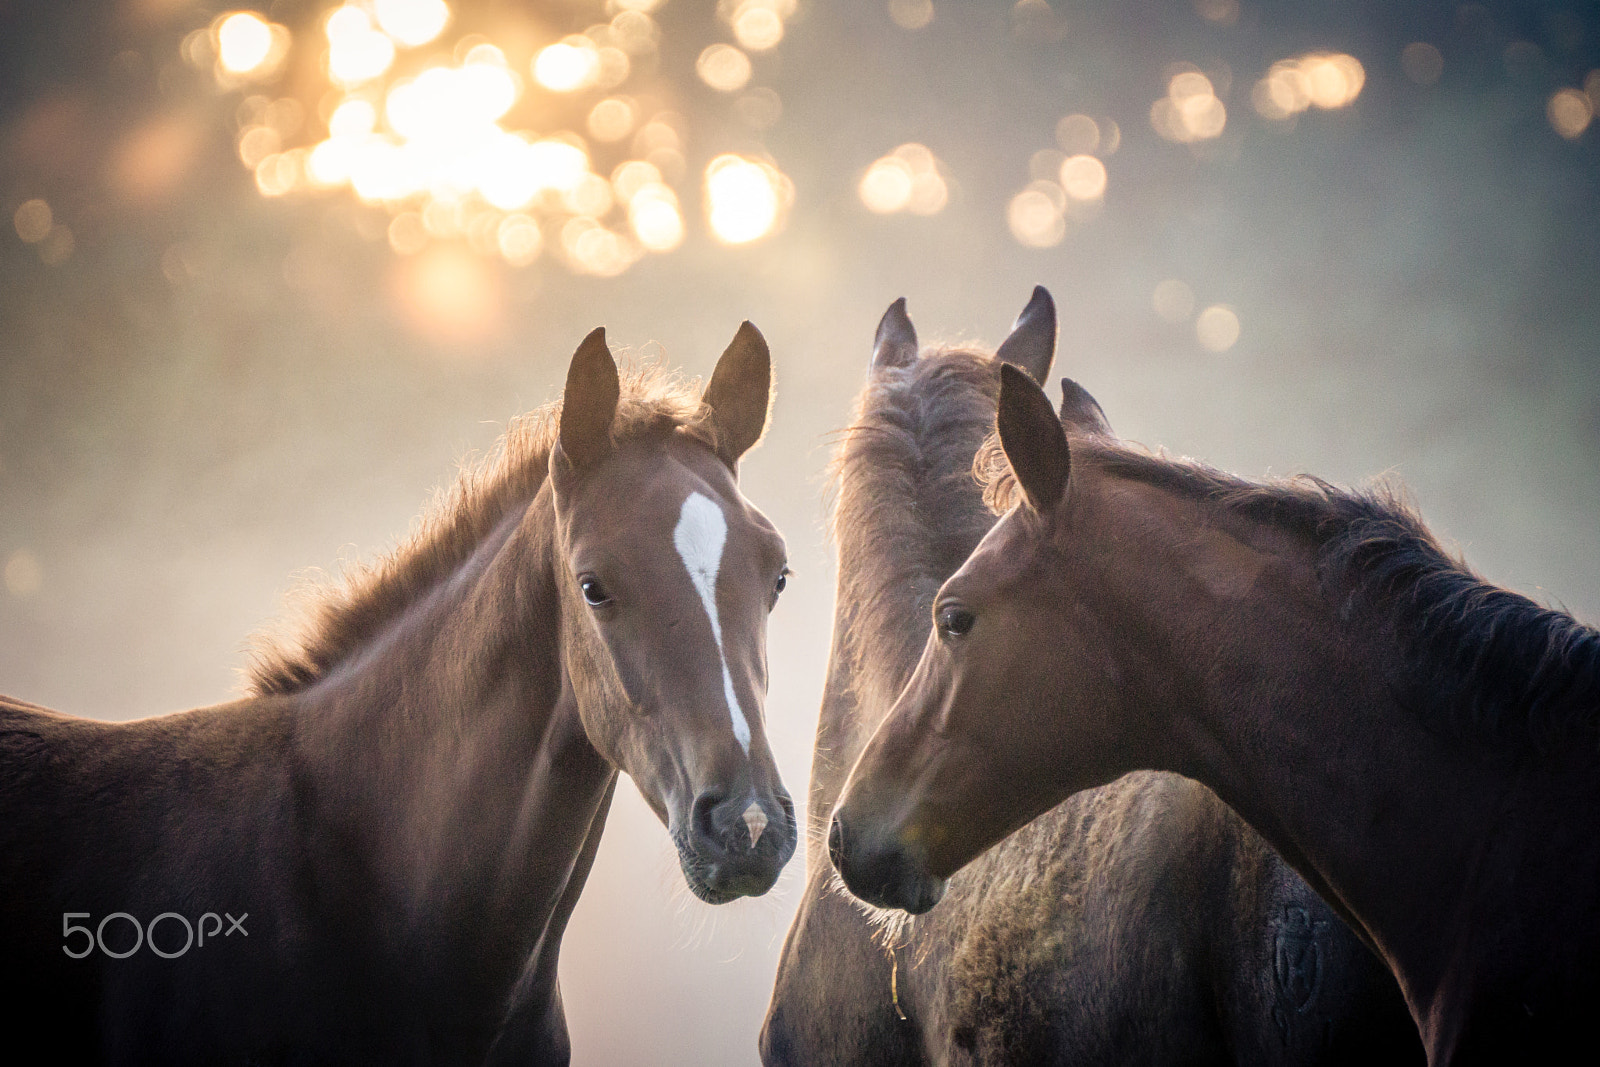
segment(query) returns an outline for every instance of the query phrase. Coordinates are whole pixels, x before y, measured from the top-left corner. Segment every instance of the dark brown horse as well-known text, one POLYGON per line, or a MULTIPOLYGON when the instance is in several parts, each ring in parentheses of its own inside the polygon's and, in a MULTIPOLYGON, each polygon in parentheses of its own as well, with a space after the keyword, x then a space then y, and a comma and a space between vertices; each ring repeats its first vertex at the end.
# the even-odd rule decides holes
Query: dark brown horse
POLYGON ((769 410, 770 358, 762 336, 746 322, 699 396, 655 371, 620 377, 600 329, 573 356, 563 402, 518 424, 495 462, 465 476, 454 496, 403 549, 323 602, 319 619, 297 646, 266 654, 254 672, 253 695, 235 703, 125 724, 82 720, 11 701, 0 702, 0 1002, 12 1041, 29 1033, 57 1060, 168 1063, 566 1063, 568 1046, 556 978, 560 939, 593 860, 619 770, 628 773, 671 833, 689 889, 713 904, 767 891, 795 846, 794 816, 763 734, 766 618, 785 582, 785 544, 735 486, 737 459, 762 436, 769 410))
MULTIPOLYGON (((786 944, 761 1044, 768 1065, 1216 1063, 1420 1063, 1423 1055, 1395 984, 1379 962, 1281 860, 1206 788, 1174 774, 1140 773, 1072 798, 998 845, 953 878, 942 906, 909 924, 885 926, 841 890, 822 847, 827 819, 851 765, 909 677, 926 637, 934 594, 995 522, 971 473, 974 455, 993 426, 1002 361, 1044 378, 1057 341, 1054 307, 1041 288, 996 354, 919 346, 901 300, 883 317, 856 417, 839 448, 833 529, 840 560, 834 644, 817 737, 810 796, 811 843, 806 893, 786 944)), ((1103 415, 1087 395, 1069 390, 1068 417, 1105 433, 1103 415)))
POLYGON ((1007 464, 996 463, 991 499, 1009 511, 934 600, 934 628, 910 682, 857 763, 832 822, 831 851, 851 889, 881 905, 926 910, 938 900, 946 877, 1062 798, 1137 768, 1168 768, 1204 781, 1245 818, 1374 945, 1396 974, 1433 1064, 1549 1062, 1588 1054, 1600 973, 1600 632, 1482 580, 1443 552, 1418 518, 1386 492, 1347 492, 1314 480, 1262 485, 1144 453, 1057 418, 1027 375, 1004 370, 997 425, 1007 464))

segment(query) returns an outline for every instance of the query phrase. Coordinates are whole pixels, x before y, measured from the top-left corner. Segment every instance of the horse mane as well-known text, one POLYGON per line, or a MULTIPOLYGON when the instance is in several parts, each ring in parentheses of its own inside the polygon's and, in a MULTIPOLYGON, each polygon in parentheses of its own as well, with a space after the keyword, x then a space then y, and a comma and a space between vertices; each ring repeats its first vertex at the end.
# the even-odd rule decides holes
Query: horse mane
MULTIPOLYGON (((493 449, 476 461, 464 461, 452 489, 437 495, 403 541, 375 561, 350 564, 338 580, 313 585, 297 594, 305 621, 290 636, 258 635, 253 641, 247 677, 249 695, 290 694, 309 687, 375 637, 379 631, 461 567, 481 543, 513 511, 530 503, 547 477, 549 458, 559 435, 561 402, 557 400, 514 420, 493 449)), ((683 431, 715 449, 715 429, 694 385, 652 363, 620 371, 621 394, 611 433, 613 443, 683 431)))
POLYGON ((915 664, 927 634, 933 598, 945 578, 955 571, 994 522, 982 506, 971 477, 972 450, 992 428, 999 387, 998 365, 987 352, 951 346, 929 348, 907 366, 878 368, 871 375, 833 461, 832 536, 841 549, 837 599, 839 619, 856 689, 892 698, 908 679, 902 664, 915 664), (868 638, 899 643, 892 655, 864 646, 868 638), (847 557, 846 543, 870 565, 847 557))
MULTIPOLYGON (((942 582, 959 567, 995 521, 982 504, 971 475, 973 451, 992 429, 999 392, 998 365, 988 352, 957 346, 929 346, 910 365, 874 369, 860 395, 851 424, 843 432, 830 469, 833 495, 831 534, 840 551, 835 630, 857 706, 888 708, 905 683, 930 629, 932 602, 942 582)), ((913 919, 907 913, 876 908, 854 897, 834 870, 827 887, 863 913, 881 945, 898 944, 913 919)))
MULTIPOLYGON (((1600 630, 1485 580, 1441 546, 1399 488, 1381 481, 1360 489, 1342 488, 1310 475, 1254 483, 1187 459, 1179 460, 1115 443, 1073 437, 1073 464, 1086 459, 1104 471, 1217 505, 1233 513, 1299 533, 1316 547, 1321 588, 1340 605, 1341 619, 1348 621, 1359 611, 1394 634, 1410 671, 1397 696, 1415 714, 1443 733, 1547 752, 1571 737, 1600 741, 1600 630)), ((998 514, 1022 498, 996 436, 992 435, 973 464, 988 504, 998 514)))

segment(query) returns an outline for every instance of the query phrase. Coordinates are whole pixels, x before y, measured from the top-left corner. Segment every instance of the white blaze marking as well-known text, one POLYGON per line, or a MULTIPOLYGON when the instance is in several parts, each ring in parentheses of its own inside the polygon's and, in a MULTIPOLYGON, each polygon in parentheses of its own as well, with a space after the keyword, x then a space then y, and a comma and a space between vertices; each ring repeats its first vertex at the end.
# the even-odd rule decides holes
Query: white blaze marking
POLYGON ((722 669, 725 694, 735 736, 748 756, 750 740, 749 725, 735 692, 723 649, 716 595, 716 584, 726 540, 727 526, 721 507, 700 492, 691 492, 684 501, 674 533, 674 544, 701 599, 702 605, 708 616, 722 669))
POLYGON ((749 832, 751 848, 755 848, 769 821, 758 802, 753 801, 743 814, 743 819, 749 832))

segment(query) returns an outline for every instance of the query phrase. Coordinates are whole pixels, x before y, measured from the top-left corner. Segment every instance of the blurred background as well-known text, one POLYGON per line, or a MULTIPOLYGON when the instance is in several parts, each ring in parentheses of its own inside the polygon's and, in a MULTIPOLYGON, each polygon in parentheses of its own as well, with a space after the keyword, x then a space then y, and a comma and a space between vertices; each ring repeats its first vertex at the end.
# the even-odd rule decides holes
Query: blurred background
MULTIPOLYGON (((832 432, 847 423, 879 315, 903 294, 924 339, 999 341, 1037 282, 1053 290, 1063 323, 1057 368, 1095 392, 1121 434, 1251 476, 1309 471, 1346 483, 1393 471, 1411 487, 1431 523, 1487 577, 1600 622, 1600 125, 1600 10, 1593 3, 1231 0, 860 0, 286 0, 236 9, 198 0, 0 1, 0 692, 76 713, 120 720, 225 700, 238 692, 249 636, 271 623, 297 581, 393 544, 464 455, 489 447, 512 417, 556 397, 577 340, 603 323, 614 347, 704 376, 745 317, 763 330, 775 355, 779 394, 771 435, 743 464, 743 488, 787 534, 797 576, 772 620, 769 731, 790 788, 803 797, 829 636, 833 575, 824 504, 832 432)), ((748 1064, 803 871, 799 856, 769 897, 712 910, 688 897, 664 831, 624 786, 564 950, 562 980, 578 1064, 748 1064)))

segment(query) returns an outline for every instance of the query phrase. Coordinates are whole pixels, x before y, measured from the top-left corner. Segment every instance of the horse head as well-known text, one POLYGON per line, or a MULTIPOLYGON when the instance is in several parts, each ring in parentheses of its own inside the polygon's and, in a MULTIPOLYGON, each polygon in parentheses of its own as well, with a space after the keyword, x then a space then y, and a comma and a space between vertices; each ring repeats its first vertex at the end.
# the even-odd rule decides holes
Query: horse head
POLYGON ((994 843, 1078 790, 1116 778, 1094 755, 1116 750, 1122 700, 1101 629, 1086 623, 1086 609, 1067 594, 1079 554, 1059 550, 1081 537, 1067 492, 1071 466, 1067 432, 1106 438, 1111 433, 1099 405, 1077 384, 1065 379, 1059 414, 1030 375, 1004 360, 997 422, 1001 446, 1014 474, 1018 503, 983 539, 964 565, 946 581, 935 597, 931 632, 912 676, 856 763, 833 815, 829 837, 830 856, 851 892, 876 905, 921 913, 940 900, 948 877, 994 843), (1073 708, 1072 727, 1063 730, 1053 708, 1073 708))
POLYGON ((586 337, 571 362, 550 469, 554 506, 566 678, 588 739, 612 765, 628 773, 671 833, 689 889, 706 902, 719 903, 768 891, 796 846, 795 814, 764 734, 763 703, 767 685, 766 621, 786 583, 786 546, 772 524, 738 491, 737 461, 764 433, 770 404, 771 360, 761 333, 745 322, 716 366, 695 417, 652 433, 615 436, 620 378, 601 329, 586 337))

